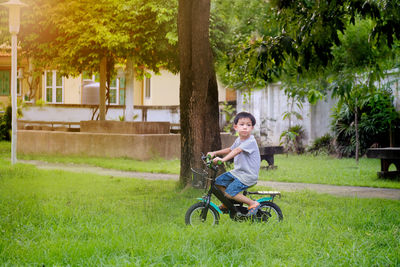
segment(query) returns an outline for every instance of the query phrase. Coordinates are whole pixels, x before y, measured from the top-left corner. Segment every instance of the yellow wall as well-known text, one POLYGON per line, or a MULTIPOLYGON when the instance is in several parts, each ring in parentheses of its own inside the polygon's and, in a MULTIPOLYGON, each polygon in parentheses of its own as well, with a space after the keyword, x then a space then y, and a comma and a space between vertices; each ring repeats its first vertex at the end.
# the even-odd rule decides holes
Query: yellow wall
POLYGON ((135 73, 134 88, 134 105, 143 105, 143 80, 138 80, 136 79, 136 75, 135 73))
POLYGON ((67 104, 80 104, 81 102, 81 94, 82 80, 81 76, 77 76, 79 77, 72 78, 72 77, 64 79, 64 103, 67 104))
POLYGON ((175 75, 170 72, 162 70, 159 75, 152 74, 151 79, 151 97, 148 99, 144 98, 144 105, 158 105, 162 106, 167 105, 179 105, 179 90, 180 80, 179 75, 175 75))

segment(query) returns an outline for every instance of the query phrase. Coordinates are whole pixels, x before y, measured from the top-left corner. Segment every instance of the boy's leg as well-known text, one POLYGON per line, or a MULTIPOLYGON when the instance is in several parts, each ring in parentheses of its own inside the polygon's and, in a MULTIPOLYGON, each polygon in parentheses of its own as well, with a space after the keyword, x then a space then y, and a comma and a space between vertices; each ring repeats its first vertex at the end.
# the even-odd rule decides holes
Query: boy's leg
POLYGON ((249 198, 248 198, 241 193, 242 191, 247 189, 249 187, 242 183, 236 178, 234 176, 234 181, 228 185, 225 191, 225 195, 229 198, 233 199, 236 201, 244 203, 248 205, 249 215, 255 215, 260 205, 260 203, 249 198))
MULTIPOLYGON (((217 177, 215 183, 216 187, 222 191, 224 195, 226 195, 225 190, 226 192, 226 189, 233 180, 234 180, 232 176, 227 172, 226 172, 217 177)), ((228 210, 226 206, 222 203, 219 207, 222 212, 224 213, 228 212, 228 210)))
MULTIPOLYGON (((241 193, 241 191, 245 190, 249 187, 239 181, 238 179, 228 172, 227 172, 217 177, 215 185, 225 194, 225 196, 236 201, 247 204, 248 206, 249 211, 253 213, 256 213, 258 208, 260 204, 256 201, 254 201, 248 198, 241 193)), ((221 208, 227 208, 223 206, 225 205, 221 205, 221 208)))
POLYGON ((247 204, 249 206, 251 206, 259 202, 254 201, 249 198, 248 198, 241 193, 239 193, 234 196, 233 197, 227 194, 226 195, 230 198, 235 200, 236 201, 247 204))

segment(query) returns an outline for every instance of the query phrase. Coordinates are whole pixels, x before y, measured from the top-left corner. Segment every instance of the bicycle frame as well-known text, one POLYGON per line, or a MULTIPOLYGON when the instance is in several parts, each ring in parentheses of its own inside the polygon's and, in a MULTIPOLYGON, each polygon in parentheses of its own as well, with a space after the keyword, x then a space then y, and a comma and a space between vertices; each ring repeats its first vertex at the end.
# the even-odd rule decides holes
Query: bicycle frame
POLYGON ((230 217, 233 218, 238 214, 238 210, 236 209, 235 204, 243 204, 231 199, 227 198, 224 194, 215 184, 215 180, 218 169, 218 166, 214 165, 212 165, 212 161, 208 161, 211 159, 206 158, 203 156, 202 158, 207 167, 212 170, 213 174, 212 174, 210 186, 208 192, 206 196, 199 199, 206 203, 206 205, 201 214, 201 218, 205 221, 207 216, 209 206, 211 205, 214 208, 221 214, 223 213, 215 203, 211 202, 211 198, 213 194, 215 196, 228 208, 230 217))

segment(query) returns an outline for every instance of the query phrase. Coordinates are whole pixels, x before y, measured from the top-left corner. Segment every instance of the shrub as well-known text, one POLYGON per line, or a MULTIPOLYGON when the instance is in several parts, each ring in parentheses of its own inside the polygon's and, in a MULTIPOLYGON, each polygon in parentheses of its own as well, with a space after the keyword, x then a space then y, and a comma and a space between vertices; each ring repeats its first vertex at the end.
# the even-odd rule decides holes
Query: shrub
MULTIPOLYGON (((385 147, 390 145, 390 134, 391 128, 397 127, 400 123, 399 114, 395 109, 393 105, 393 97, 390 91, 386 90, 382 90, 368 96, 365 104, 358 111, 360 153, 364 154, 368 148, 372 146, 385 147)), ((335 141, 335 146, 339 156, 351 157, 355 155, 356 140, 355 135, 354 111, 349 108, 347 104, 344 104, 340 107, 336 107, 333 112, 332 129, 335 141)))
POLYGON ((303 141, 305 134, 303 127, 300 125, 295 125, 293 126, 288 128, 288 130, 283 132, 282 133, 280 137, 281 145, 285 145, 284 146, 287 151, 295 152, 294 153, 300 154, 304 153, 305 147, 304 149, 303 141))
POLYGON ((325 135, 315 139, 312 144, 307 150, 309 152, 315 155, 323 154, 327 154, 327 155, 336 153, 335 152, 335 151, 333 143, 333 137, 328 133, 329 134, 325 134, 325 135))
POLYGON ((0 118, 0 140, 3 140, 10 141, 11 139, 10 133, 11 127, 12 111, 11 106, 8 106, 5 111, 5 112, 0 118))

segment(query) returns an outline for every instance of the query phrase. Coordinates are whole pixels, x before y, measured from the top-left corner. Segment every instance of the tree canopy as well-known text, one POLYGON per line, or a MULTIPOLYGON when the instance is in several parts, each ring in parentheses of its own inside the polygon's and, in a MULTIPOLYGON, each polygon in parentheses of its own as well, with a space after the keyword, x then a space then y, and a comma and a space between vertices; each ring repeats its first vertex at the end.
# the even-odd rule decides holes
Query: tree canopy
MULTIPOLYGON (((327 76, 333 71, 341 68, 336 64, 351 63, 347 60, 353 59, 352 66, 348 65, 346 67, 365 67, 366 60, 371 63, 376 62, 380 63, 394 55, 392 49, 397 49, 399 33, 399 19, 397 15, 400 11, 398 1, 364 1, 342 0, 310 1, 306 0, 294 1, 287 1, 275 0, 270 2, 258 1, 258 5, 264 5, 264 8, 254 9, 255 14, 264 14, 264 16, 254 15, 251 19, 259 19, 267 23, 253 23, 268 28, 270 32, 260 30, 254 31, 244 30, 240 31, 248 38, 235 39, 231 38, 237 44, 228 48, 225 53, 229 55, 225 69, 219 71, 233 85, 240 85, 237 87, 264 87, 266 83, 276 80, 302 82, 302 78, 310 77, 318 82, 321 76, 327 76), (355 35, 350 32, 358 29, 368 38, 366 43, 357 42, 355 35), (349 51, 351 41, 355 45, 360 45, 357 50, 349 51), (353 53, 352 57, 347 57, 349 53, 353 53), (356 29, 351 25, 358 24, 356 29), (357 62, 353 60, 362 60, 357 62)), ((322 86, 306 84, 305 88, 323 89, 322 86)), ((224 19, 226 23, 236 25, 229 19, 224 19)), ((250 8, 253 1, 249 1, 250 8)), ((232 11, 236 7, 232 4, 232 11)), ((224 15, 220 15, 223 21, 224 15)), ((227 12, 220 8, 223 12, 227 12)))
POLYGON ((27 0, 28 7, 23 10, 24 14, 20 32, 21 45, 26 54, 40 60, 39 64, 45 67, 53 66, 65 74, 75 75, 85 71, 98 71, 100 61, 103 56, 107 57, 109 61, 114 62, 129 56, 133 58, 136 65, 143 69, 153 70, 157 72, 161 66, 176 72, 178 67, 177 58, 177 37, 176 24, 171 22, 175 21, 177 13, 176 1, 164 1, 152 0, 148 1, 136 0, 123 1, 109 0, 86 1, 70 0, 60 0, 55 2, 50 0, 27 0))

